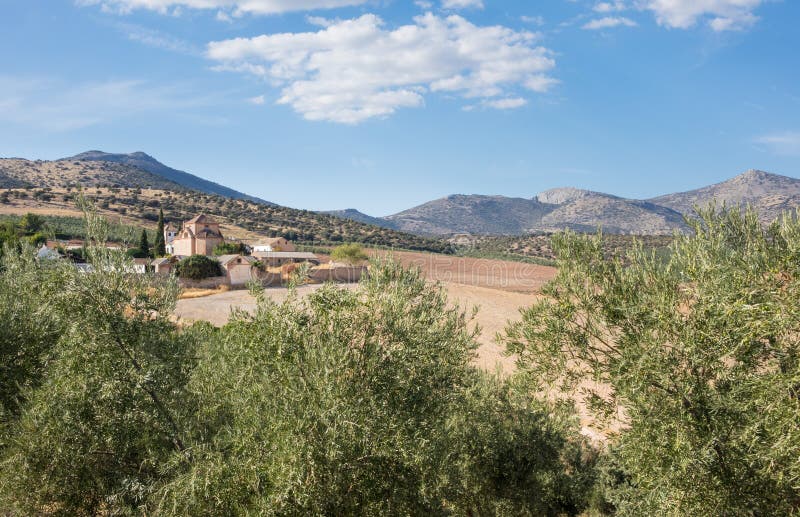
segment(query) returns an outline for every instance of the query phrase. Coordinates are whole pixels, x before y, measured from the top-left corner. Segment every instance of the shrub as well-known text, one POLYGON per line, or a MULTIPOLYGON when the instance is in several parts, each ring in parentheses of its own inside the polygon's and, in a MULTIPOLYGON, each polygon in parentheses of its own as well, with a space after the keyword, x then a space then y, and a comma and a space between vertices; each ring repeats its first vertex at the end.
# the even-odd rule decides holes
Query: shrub
POLYGON ((331 258, 336 261, 345 262, 351 264, 356 264, 368 259, 368 257, 361 247, 357 244, 352 243, 338 246, 331 251, 331 258))
POLYGON ((196 280, 224 275, 220 264, 216 259, 201 255, 194 255, 179 262, 176 267, 176 272, 178 277, 196 280))

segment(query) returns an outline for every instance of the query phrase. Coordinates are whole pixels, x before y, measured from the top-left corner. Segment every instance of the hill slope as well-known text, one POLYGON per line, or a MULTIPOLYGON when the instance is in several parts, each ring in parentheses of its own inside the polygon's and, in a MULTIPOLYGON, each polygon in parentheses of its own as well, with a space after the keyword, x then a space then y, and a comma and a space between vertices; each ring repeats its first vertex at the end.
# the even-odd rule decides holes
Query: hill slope
POLYGON ((492 235, 510 235, 534 232, 550 232, 568 228, 578 231, 594 231, 601 226, 606 233, 650 235, 668 235, 677 230, 687 229, 682 216, 692 214, 695 205, 705 206, 713 201, 735 205, 750 204, 756 209, 764 222, 773 220, 782 212, 800 207, 800 180, 756 170, 750 170, 727 181, 692 191, 670 194, 647 200, 627 199, 607 194, 569 187, 552 189, 539 194, 532 199, 477 195, 455 195, 435 200, 384 218, 373 218, 354 210, 335 212, 337 216, 361 220, 372 220, 375 225, 382 219, 400 230, 425 235, 449 235, 465 233, 492 235))
POLYGON ((28 186, 35 187, 62 188, 78 186, 89 187, 109 187, 122 188, 129 187, 136 188, 141 187, 177 191, 184 191, 188 188, 158 175, 127 165, 116 163, 95 161, 61 160, 56 161, 30 160, 18 158, 0 159, 0 185, 4 188, 22 188, 28 186))
POLYGON ((142 152, 136 152, 128 154, 108 153, 94 150, 82 153, 58 161, 76 162, 90 162, 94 161, 116 163, 130 166, 140 170, 149 172, 164 179, 190 189, 210 194, 215 194, 235 199, 241 199, 268 204, 274 204, 269 202, 246 194, 180 170, 174 169, 163 164, 154 158, 142 152))
POLYGON ((750 170, 729 180, 695 190, 661 196, 648 200, 654 203, 684 213, 691 213, 695 205, 704 206, 715 200, 720 204, 724 202, 728 204, 739 205, 750 204, 757 210, 764 221, 774 220, 782 211, 795 208, 800 206, 800 179, 791 178, 758 170, 750 170))
POLYGON ((669 234, 685 227, 682 215, 674 210, 644 201, 626 199, 606 194, 581 190, 581 195, 566 198, 541 219, 536 228, 541 231, 549 231, 566 229, 593 232, 602 227, 603 231, 609 233, 660 235, 669 234))
POLYGON ((400 230, 415 233, 439 235, 455 233, 504 234, 522 233, 532 229, 551 208, 535 199, 513 198, 501 196, 466 195, 451 195, 387 217, 400 230))
POLYGON ((342 210, 324 211, 319 213, 332 216, 343 219, 346 219, 367 224, 383 227, 383 228, 396 229, 397 225, 385 218, 369 216, 355 209, 346 209, 342 210))
MULTIPOLYGON (((94 200, 102 214, 129 225, 154 226, 161 208, 169 222, 178 224, 200 213, 208 214, 222 223, 227 236, 250 241, 260 240, 267 236, 281 235, 301 243, 317 245, 333 245, 344 242, 360 242, 364 244, 422 251, 451 252, 453 247, 446 242, 334 216, 280 206, 238 193, 239 198, 200 191, 190 185, 212 186, 216 184, 165 166, 144 154, 110 156, 120 162, 99 160, 110 155, 89 152, 69 159, 49 161, 14 158, 0 159, 0 214, 19 215, 29 212, 52 216, 75 217, 80 215, 74 204, 75 187, 84 187, 86 195, 94 200), (160 174, 140 169, 138 165, 150 167, 185 183, 178 183, 160 174)), ((220 187, 225 192, 234 190, 220 187)))

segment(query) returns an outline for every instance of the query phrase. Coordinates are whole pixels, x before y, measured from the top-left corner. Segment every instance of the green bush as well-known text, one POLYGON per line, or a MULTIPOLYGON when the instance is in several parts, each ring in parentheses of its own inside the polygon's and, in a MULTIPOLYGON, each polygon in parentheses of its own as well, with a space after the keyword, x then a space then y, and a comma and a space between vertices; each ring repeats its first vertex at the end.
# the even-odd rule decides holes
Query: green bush
POLYGON ((331 257, 334 261, 345 262, 351 264, 357 264, 368 259, 368 257, 359 244, 350 243, 352 244, 346 244, 335 247, 331 252, 331 257))
POLYGON ((194 255, 184 259, 177 264, 176 271, 178 277, 196 280, 219 276, 223 274, 220 263, 216 259, 201 255, 194 255))
POLYGON ((603 388, 588 398, 590 412, 602 422, 623 411, 622 433, 611 442, 611 453, 605 461, 606 497, 620 515, 686 515, 713 516, 792 515, 800 511, 800 405, 797 400, 800 383, 800 221, 790 215, 764 229, 756 213, 708 209, 690 222, 694 233, 677 237, 666 255, 636 247, 624 259, 604 260, 602 238, 567 234, 553 238, 559 259, 559 275, 543 292, 547 296, 524 312, 522 321, 510 326, 507 333, 508 351, 520 355, 519 366, 533 377, 572 394, 577 387, 598 384, 603 388))

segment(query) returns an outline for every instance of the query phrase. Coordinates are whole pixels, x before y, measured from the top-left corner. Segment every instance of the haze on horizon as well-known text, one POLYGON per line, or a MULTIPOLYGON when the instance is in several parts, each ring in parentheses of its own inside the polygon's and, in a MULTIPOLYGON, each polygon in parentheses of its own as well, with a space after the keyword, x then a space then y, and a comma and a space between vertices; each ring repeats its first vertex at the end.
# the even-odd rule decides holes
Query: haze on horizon
POLYGON ((10 3, 0 8, 0 155, 54 160, 94 148, 112 152, 144 151, 168 165, 282 205, 315 210, 354 208, 381 217, 451 193, 474 193, 529 197, 551 187, 572 186, 644 199, 720 181, 752 168, 800 177, 800 35, 798 2, 758 0, 713 0, 700 4, 692 0, 556 0, 545 3, 480 0, 60 0, 10 3))

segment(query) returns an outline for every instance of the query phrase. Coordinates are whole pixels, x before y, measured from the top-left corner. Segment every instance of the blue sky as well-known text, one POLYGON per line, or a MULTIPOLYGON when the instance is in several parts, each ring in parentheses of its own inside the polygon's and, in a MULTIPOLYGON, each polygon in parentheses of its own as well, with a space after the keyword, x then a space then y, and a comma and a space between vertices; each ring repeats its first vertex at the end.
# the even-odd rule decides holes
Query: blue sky
POLYGON ((529 197, 554 186, 574 186, 641 198, 721 181, 752 167, 800 177, 800 2, 785 0, 545 0, 31 0, 0 3, 0 156, 53 159, 92 149, 119 152, 145 151, 167 164, 284 205, 317 210, 353 207, 374 215, 386 215, 450 193, 474 193, 529 197))

